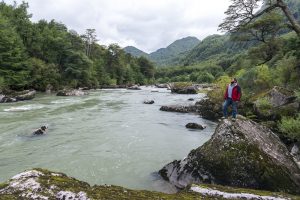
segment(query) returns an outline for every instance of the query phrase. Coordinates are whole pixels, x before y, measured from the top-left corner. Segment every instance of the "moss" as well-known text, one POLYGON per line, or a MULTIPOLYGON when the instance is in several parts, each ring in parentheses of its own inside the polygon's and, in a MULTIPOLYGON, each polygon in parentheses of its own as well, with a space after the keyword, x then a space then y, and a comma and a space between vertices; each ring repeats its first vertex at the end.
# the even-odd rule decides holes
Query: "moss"
POLYGON ((0 183, 0 190, 8 186, 10 184, 6 183, 0 183))
POLYGON ((21 199, 17 196, 13 195, 8 194, 10 195, 0 195, 0 200, 18 200, 21 199))
POLYGON ((256 146, 241 140, 239 143, 229 143, 223 146, 219 144, 215 141, 214 145, 206 143, 199 149, 190 153, 197 157, 193 162, 193 166, 198 166, 198 163, 201 163, 201 168, 203 168, 210 173, 216 179, 215 184, 234 186, 242 186, 257 189, 262 189, 281 192, 294 193, 299 192, 299 188, 295 185, 294 181, 290 178, 291 175, 287 173, 288 169, 284 169, 277 165, 263 152, 256 146))

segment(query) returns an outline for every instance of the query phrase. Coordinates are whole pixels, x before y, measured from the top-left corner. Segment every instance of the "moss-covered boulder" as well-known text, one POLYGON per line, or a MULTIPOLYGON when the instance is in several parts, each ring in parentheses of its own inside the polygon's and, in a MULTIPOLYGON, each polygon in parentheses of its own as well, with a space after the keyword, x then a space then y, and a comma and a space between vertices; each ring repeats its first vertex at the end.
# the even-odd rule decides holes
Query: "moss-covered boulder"
POLYGON ((268 91, 260 94, 253 97, 252 102, 253 100, 253 106, 254 112, 257 116, 259 119, 266 120, 278 120, 283 116, 295 116, 299 109, 299 102, 297 102, 297 98, 294 93, 294 92, 284 88, 275 86, 275 87, 268 91))
POLYGON ((31 199, 42 200, 152 200, 156 199, 163 200, 180 200, 203 199, 247 199, 276 200, 297 199, 297 197, 285 194, 263 191, 259 191, 218 186, 216 185, 193 185, 190 187, 175 194, 166 194, 158 192, 139 190, 132 190, 117 186, 106 185, 100 186, 96 185, 92 186, 85 182, 80 181, 70 177, 62 173, 53 172, 42 169, 34 169, 18 174, 5 183, 0 184, 0 200, 27 200, 31 199))
POLYGON ((219 124, 210 140, 202 146, 190 152, 186 158, 182 160, 176 160, 163 167, 159 172, 163 178, 178 187, 183 188, 192 183, 209 183, 239 187, 244 187, 258 189, 264 189, 274 191, 281 191, 293 193, 300 193, 300 170, 286 147, 275 134, 265 127, 258 124, 250 120, 242 119, 238 119, 234 122, 226 119, 219 124))
POLYGON ((171 87, 171 91, 172 93, 183 94, 197 94, 197 87, 190 83, 186 82, 179 82, 171 84, 170 89, 171 87))

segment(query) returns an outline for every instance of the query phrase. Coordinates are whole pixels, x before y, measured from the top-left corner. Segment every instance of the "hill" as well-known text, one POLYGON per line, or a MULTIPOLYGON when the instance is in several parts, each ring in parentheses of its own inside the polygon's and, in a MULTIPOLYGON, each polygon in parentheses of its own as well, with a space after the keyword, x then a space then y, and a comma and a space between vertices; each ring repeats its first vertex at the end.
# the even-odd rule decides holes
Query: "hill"
POLYGON ((148 55, 148 54, 137 48, 133 46, 128 46, 123 49, 123 50, 128 53, 135 57, 145 56, 146 58, 148 55))
POLYGON ((144 56, 148 58, 157 65, 160 66, 166 66, 179 64, 179 61, 185 57, 187 53, 195 47, 200 43, 200 40, 195 37, 186 37, 175 41, 169 45, 165 48, 161 48, 156 51, 149 54, 146 53, 133 46, 128 46, 124 48, 124 52, 125 51, 133 56, 137 57, 144 56))

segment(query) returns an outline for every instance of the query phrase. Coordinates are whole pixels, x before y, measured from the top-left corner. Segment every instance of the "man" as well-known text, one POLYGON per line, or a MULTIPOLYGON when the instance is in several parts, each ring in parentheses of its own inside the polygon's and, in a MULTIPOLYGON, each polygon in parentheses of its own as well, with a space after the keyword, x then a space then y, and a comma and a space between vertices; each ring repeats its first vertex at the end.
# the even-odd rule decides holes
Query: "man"
POLYGON ((231 83, 227 86, 224 97, 225 101, 223 104, 223 118, 227 118, 228 114, 227 113, 228 106, 232 105, 232 120, 234 121, 236 120, 237 110, 237 104, 240 100, 241 96, 241 89, 237 82, 237 80, 236 78, 232 78, 231 81, 231 83))

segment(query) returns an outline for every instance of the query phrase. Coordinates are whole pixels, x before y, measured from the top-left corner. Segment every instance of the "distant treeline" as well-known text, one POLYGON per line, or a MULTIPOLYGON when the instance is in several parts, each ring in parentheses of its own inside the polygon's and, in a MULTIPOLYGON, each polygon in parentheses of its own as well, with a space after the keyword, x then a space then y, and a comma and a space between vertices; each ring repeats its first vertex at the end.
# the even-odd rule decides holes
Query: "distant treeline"
POLYGON ((85 35, 80 35, 72 30, 68 30, 66 26, 53 20, 49 22, 45 20, 41 20, 35 23, 30 20, 31 16, 28 12, 28 3, 9 5, 2 1, 0 4, 0 90, 20 90, 32 88, 38 90, 43 91, 47 88, 58 89, 64 87, 97 87, 101 85, 128 84, 144 84, 153 82, 154 74, 154 65, 145 58, 136 58, 126 53, 116 44, 112 44, 108 46, 99 45, 96 38, 95 29, 87 29, 85 35))

